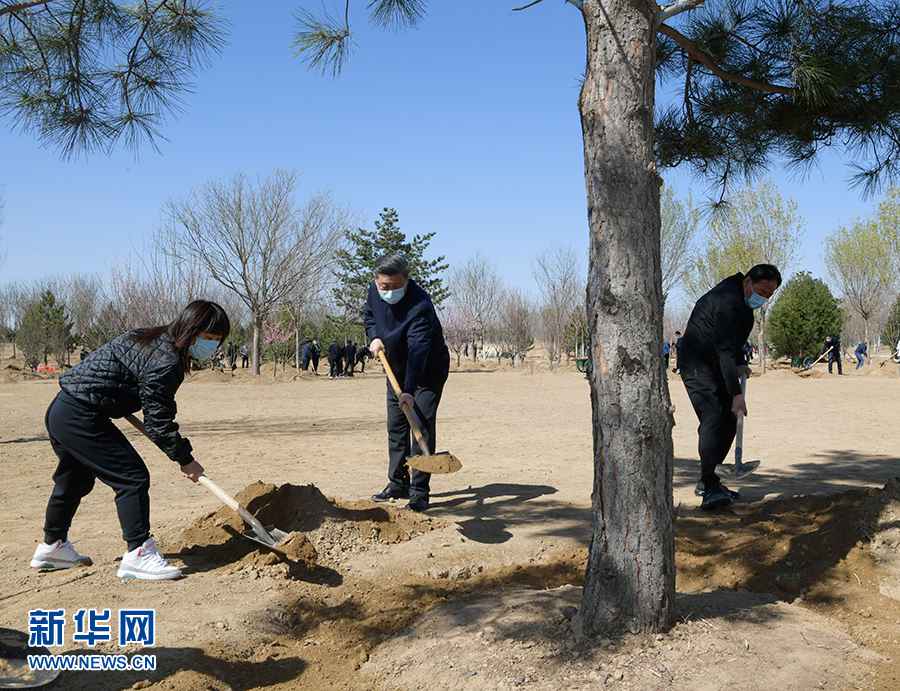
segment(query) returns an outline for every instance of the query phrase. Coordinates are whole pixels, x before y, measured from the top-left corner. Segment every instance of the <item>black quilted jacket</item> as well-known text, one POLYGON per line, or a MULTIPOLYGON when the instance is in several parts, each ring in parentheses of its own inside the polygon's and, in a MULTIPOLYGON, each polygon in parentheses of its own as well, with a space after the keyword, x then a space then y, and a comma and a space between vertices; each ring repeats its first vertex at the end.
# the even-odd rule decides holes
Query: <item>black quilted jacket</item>
POLYGON ((134 332, 129 332, 117 337, 91 353, 80 363, 60 378, 60 386, 69 396, 111 418, 119 418, 142 409, 144 427, 149 437, 173 460, 183 465, 193 461, 191 443, 179 434, 179 426, 174 420, 177 412, 175 394, 184 379, 182 364, 171 337, 164 334, 148 345, 142 346, 134 342, 134 332))

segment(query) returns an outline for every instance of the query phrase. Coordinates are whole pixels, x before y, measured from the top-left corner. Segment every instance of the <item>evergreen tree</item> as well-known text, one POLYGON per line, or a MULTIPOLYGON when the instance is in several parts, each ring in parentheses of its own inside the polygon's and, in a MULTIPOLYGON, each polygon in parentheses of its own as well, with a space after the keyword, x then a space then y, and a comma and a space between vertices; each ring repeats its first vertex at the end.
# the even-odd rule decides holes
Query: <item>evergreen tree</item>
POLYGON ((359 229, 345 233, 346 247, 338 250, 335 255, 338 266, 335 275, 339 284, 334 290, 335 301, 349 319, 358 322, 366 298, 369 285, 372 281, 378 259, 389 253, 402 253, 409 261, 411 277, 429 293, 435 305, 439 306, 450 294, 442 274, 449 268, 443 255, 429 260, 425 255, 436 233, 429 233, 413 236, 408 241, 405 233, 400 230, 398 212, 391 208, 384 208, 375 223, 375 229, 359 229))
POLYGON ((800 272, 783 287, 780 295, 770 312, 769 321, 769 339, 777 355, 793 358, 819 354, 827 336, 841 333, 842 315, 838 301, 824 282, 811 276, 808 272, 800 272))
POLYGON ((32 370, 36 369, 41 360, 46 366, 51 353, 61 368, 65 364, 67 352, 74 342, 70 323, 67 317, 64 303, 58 301, 52 291, 44 290, 38 299, 33 301, 26 309, 17 337, 26 363, 32 370))

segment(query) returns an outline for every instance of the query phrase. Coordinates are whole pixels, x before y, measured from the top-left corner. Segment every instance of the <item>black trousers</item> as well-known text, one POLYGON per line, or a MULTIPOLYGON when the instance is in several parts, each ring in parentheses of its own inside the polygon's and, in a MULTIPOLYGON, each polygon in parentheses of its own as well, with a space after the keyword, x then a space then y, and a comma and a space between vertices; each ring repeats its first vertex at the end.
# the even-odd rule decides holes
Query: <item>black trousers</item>
MULTIPOLYGON (((396 489, 409 489, 411 498, 428 497, 430 490, 430 474, 407 468, 407 459, 412 455, 419 455, 421 451, 418 444, 411 436, 411 430, 407 419, 399 404, 399 400, 388 382, 387 399, 387 420, 389 463, 388 476, 389 485, 396 489)), ((443 382, 437 388, 420 387, 416 390, 414 411, 426 431, 430 454, 436 451, 436 418, 443 390, 443 382)))
POLYGON ((724 461, 735 439, 737 418, 732 411, 733 398, 729 393, 719 372, 710 366, 703 363, 681 363, 679 369, 692 405, 699 419, 699 441, 698 448, 701 464, 701 479, 708 488, 719 485, 720 481, 715 472, 717 466, 724 461))
POLYGON ((312 363, 313 371, 318 374, 319 360, 319 356, 317 355, 313 355, 312 358, 312 363))
POLYGON ((342 376, 343 372, 343 362, 339 359, 329 359, 330 375, 332 378, 342 376))
POLYGON ((838 365, 837 366, 839 376, 843 374, 842 369, 842 361, 840 356, 831 356, 830 354, 828 361, 828 370, 829 374, 833 373, 832 369, 834 364, 838 365))
POLYGON ((57 468, 53 476, 54 487, 47 505, 44 528, 45 540, 48 544, 58 539, 65 540, 74 516, 82 498, 92 491, 96 478, 114 490, 116 506, 123 537, 130 551, 142 545, 150 536, 150 523, 149 472, 140 456, 109 418, 83 405, 61 391, 48 409, 45 420, 52 447, 59 460, 57 468))
POLYGON ((304 371, 308 371, 310 363, 310 356, 306 355, 302 357, 301 365, 301 369, 304 371))
POLYGON ((247 368, 249 365, 249 356, 245 355, 242 355, 241 358, 242 361, 241 366, 243 368, 247 368))

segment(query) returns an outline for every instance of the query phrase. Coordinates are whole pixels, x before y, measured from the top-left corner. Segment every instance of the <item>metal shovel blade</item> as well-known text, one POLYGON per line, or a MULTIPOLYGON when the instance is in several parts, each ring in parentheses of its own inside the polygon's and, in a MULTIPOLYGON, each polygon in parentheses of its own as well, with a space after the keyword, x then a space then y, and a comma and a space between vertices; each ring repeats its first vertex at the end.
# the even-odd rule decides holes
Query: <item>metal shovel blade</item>
POLYGON ((725 471, 728 472, 737 479, 741 479, 748 476, 758 469, 761 463, 759 460, 755 460, 747 462, 743 462, 739 465, 735 464, 724 464, 720 467, 725 471))
POLYGON ((237 533, 242 537, 258 544, 269 550, 287 557, 288 556, 280 547, 290 536, 290 534, 276 528, 268 528, 266 537, 261 537, 256 531, 251 532, 237 533))
POLYGON ((410 457, 407 462, 408 466, 421 472, 426 472, 432 474, 449 474, 459 471, 462 467, 462 463, 455 456, 448 452, 439 452, 432 455, 419 455, 410 457))

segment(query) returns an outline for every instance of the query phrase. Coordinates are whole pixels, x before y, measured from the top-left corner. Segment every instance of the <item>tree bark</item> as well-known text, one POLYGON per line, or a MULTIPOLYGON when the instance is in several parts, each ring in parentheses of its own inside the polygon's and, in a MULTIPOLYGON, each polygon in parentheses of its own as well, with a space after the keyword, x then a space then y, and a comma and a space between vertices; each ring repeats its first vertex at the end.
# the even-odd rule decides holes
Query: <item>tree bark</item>
POLYGON ((654 162, 653 131, 656 46, 654 19, 657 4, 649 0, 583 0, 587 42, 587 68, 579 105, 583 129, 590 243, 590 263, 587 294, 590 346, 594 365, 590 377, 594 441, 594 481, 592 499, 592 532, 581 614, 585 634, 593 635, 622 631, 662 631, 670 626, 675 592, 672 474, 671 405, 661 360, 662 312, 659 196, 661 181, 654 162))
POLYGON ((255 319, 253 325, 253 331, 251 355, 251 360, 252 372, 254 376, 259 376, 261 371, 260 352, 260 344, 263 325, 261 319, 255 319))
POLYGON ((300 328, 295 328, 295 367, 299 374, 301 368, 301 357, 300 334, 300 328))

